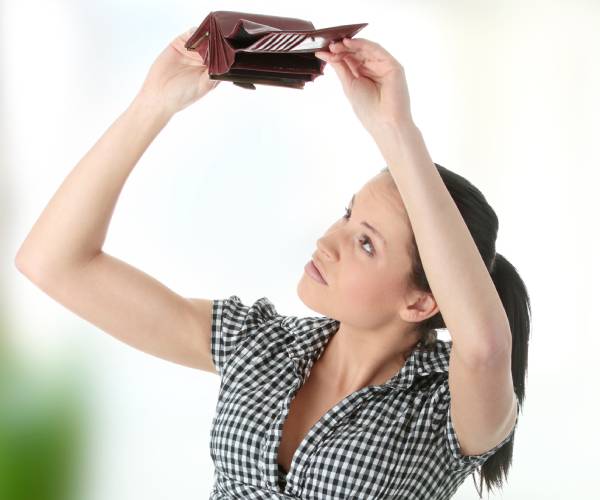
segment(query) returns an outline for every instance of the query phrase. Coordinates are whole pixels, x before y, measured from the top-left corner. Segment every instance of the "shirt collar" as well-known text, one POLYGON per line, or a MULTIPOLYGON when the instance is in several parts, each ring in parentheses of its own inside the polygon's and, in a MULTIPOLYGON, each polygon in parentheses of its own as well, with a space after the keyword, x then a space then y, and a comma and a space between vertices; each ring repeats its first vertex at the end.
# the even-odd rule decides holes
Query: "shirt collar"
MULTIPOLYGON (((287 316, 282 321, 281 326, 287 331, 286 340, 286 349, 289 357, 295 360, 315 360, 319 354, 323 350, 329 339, 338 330, 340 322, 334 319, 326 317, 307 317, 301 318, 293 316, 287 316)), ((417 378, 430 376, 436 373, 447 373, 449 368, 449 361, 452 342, 436 339, 435 343, 429 350, 419 343, 412 352, 401 369, 385 383, 378 387, 405 389, 416 383, 417 378)))

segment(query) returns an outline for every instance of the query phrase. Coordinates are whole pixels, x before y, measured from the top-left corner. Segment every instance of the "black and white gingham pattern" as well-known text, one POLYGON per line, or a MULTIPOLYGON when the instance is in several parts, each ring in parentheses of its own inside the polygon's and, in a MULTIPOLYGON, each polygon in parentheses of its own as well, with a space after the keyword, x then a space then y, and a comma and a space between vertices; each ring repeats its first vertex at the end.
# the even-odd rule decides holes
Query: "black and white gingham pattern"
POLYGON ((450 498, 465 479, 477 469, 514 434, 516 425, 508 436, 494 448, 481 455, 463 456, 450 418, 450 396, 448 384, 448 370, 451 342, 438 340, 433 351, 416 348, 400 371, 384 384, 362 388, 340 401, 314 425, 296 451, 287 477, 281 477, 277 461, 277 452, 284 420, 294 394, 306 379, 314 362, 320 357, 328 340, 338 329, 339 321, 325 317, 300 317, 280 315, 265 296, 247 307, 236 294, 213 302, 211 353, 220 377, 219 395, 210 435, 210 451, 215 467, 215 481, 210 500, 242 499, 249 500, 291 498, 317 500, 340 499, 415 499, 440 500, 450 498))

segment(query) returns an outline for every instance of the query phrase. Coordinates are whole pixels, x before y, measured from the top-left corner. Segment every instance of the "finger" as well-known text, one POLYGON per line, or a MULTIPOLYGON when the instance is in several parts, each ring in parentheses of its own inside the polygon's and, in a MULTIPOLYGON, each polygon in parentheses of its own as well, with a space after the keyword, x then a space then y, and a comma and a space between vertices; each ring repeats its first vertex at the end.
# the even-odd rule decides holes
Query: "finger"
POLYGON ((355 61, 360 65, 364 64, 367 59, 367 55, 354 48, 350 48, 345 46, 343 42, 338 42, 331 45, 330 49, 334 54, 342 56, 352 55, 355 61))
MULTIPOLYGON (((200 63, 200 65, 205 65, 204 60, 196 50, 191 50, 184 48, 187 42, 198 28, 196 27, 190 27, 187 31, 183 32, 174 39, 172 41, 170 45, 178 52, 182 55, 185 56, 187 61, 193 61, 194 63, 200 63)), ((198 64, 191 64, 196 65, 198 64)))
POLYGON ((361 78, 361 73, 360 68, 363 64, 355 60, 350 54, 344 54, 342 60, 348 67, 352 73, 355 78, 361 78))
POLYGON ((356 77, 356 76, 350 67, 343 61, 343 60, 332 64, 332 68, 333 67, 341 82, 342 86, 346 92, 350 87, 352 82, 356 77))
POLYGON ((329 62, 344 62, 350 70, 354 78, 360 78, 363 72, 363 68, 366 69, 364 66, 364 59, 357 57, 352 53, 343 51, 338 53, 330 55, 329 62))
POLYGON ((333 53, 341 53, 346 52, 357 53, 363 51, 367 48, 364 44, 360 44, 352 43, 354 39, 345 38, 341 40, 336 42, 331 42, 329 46, 329 50, 333 53))
POLYGON ((327 52, 319 52, 314 55, 319 55, 323 58, 327 60, 330 64, 339 63, 345 63, 346 68, 350 69, 354 77, 357 78, 361 75, 358 69, 364 63, 361 61, 356 59, 351 53, 347 52, 342 52, 334 54, 327 52), (323 53, 326 57, 322 57, 323 53))
POLYGON ((184 32, 180 33, 175 39, 176 40, 183 40, 185 43, 191 37, 196 30, 198 28, 192 27, 190 28, 184 32))
POLYGON ((316 51, 314 54, 315 56, 320 58, 329 62, 339 62, 344 57, 348 54, 346 53, 335 54, 330 52, 324 51, 316 51))
POLYGON ((348 65, 351 69, 356 78, 366 77, 372 80, 377 81, 380 79, 381 75, 379 72, 373 71, 368 58, 362 57, 355 53, 345 53, 340 55, 343 59, 348 65))
POLYGON ((321 51, 315 53, 316 56, 330 63, 333 68, 341 81, 342 85, 345 90, 349 87, 351 83, 354 78, 354 74, 348 65, 341 59, 339 55, 334 55, 327 52, 319 52, 321 51))
POLYGON ((366 53, 370 53, 387 57, 392 57, 390 53, 383 47, 379 44, 370 40, 363 38, 344 38, 342 42, 345 47, 352 51, 366 53))
POLYGON ((370 40, 363 38, 345 38, 341 41, 345 46, 350 47, 357 49, 366 47, 375 48, 382 47, 378 44, 370 40))
POLYGON ((354 48, 350 48, 340 41, 338 42, 331 42, 329 46, 329 50, 333 53, 352 52, 356 51, 356 49, 354 48))

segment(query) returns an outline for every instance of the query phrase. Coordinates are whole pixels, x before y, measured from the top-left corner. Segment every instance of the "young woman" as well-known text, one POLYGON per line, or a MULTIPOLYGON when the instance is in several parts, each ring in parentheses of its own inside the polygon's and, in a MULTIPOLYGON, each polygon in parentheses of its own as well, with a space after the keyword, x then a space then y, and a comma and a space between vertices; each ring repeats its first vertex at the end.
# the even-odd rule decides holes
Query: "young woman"
POLYGON ((296 291, 306 305, 324 316, 302 318, 280 315, 266 296, 247 306, 236 295, 216 300, 182 298, 149 276, 102 251, 110 219, 124 182, 146 148, 174 114, 196 101, 220 84, 209 79, 201 57, 183 47, 192 30, 176 38, 155 60, 136 99, 70 173, 31 230, 16 259, 17 267, 49 295, 108 333, 141 350, 181 364, 216 373, 222 378, 209 447, 215 464, 215 483, 210 499, 244 498, 361 499, 447 499, 477 468, 488 487, 500 484, 510 465, 518 411, 523 403, 529 332, 529 297, 516 269, 494 249, 499 220, 479 190, 462 177, 432 162, 412 116, 403 68, 381 45, 365 39, 345 39, 315 54, 331 64, 356 115, 377 144, 388 165, 355 194, 345 212, 320 239, 296 291), (447 328, 452 340, 446 343, 436 338, 435 328, 447 328))

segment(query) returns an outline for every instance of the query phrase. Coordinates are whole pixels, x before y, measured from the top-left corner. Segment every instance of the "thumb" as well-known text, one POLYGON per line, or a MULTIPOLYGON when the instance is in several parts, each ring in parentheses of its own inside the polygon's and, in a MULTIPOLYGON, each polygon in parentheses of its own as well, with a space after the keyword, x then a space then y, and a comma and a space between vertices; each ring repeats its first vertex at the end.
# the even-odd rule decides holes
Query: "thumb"
POLYGON ((342 85, 345 90, 349 87, 351 82, 353 78, 353 75, 347 64, 342 60, 339 59, 339 56, 326 52, 318 51, 314 53, 316 57, 325 61, 329 63, 333 68, 341 81, 342 85))

